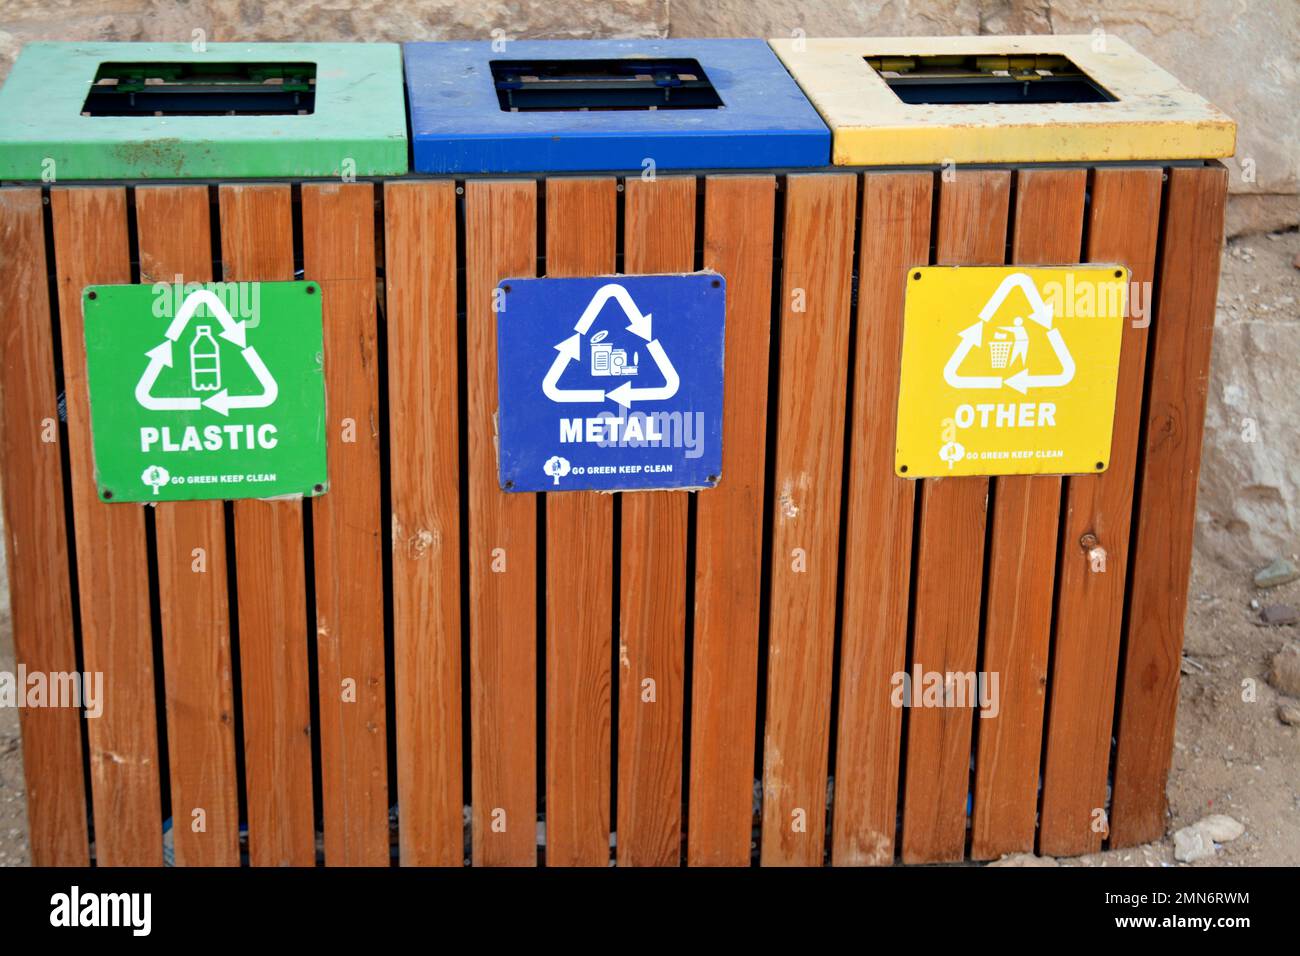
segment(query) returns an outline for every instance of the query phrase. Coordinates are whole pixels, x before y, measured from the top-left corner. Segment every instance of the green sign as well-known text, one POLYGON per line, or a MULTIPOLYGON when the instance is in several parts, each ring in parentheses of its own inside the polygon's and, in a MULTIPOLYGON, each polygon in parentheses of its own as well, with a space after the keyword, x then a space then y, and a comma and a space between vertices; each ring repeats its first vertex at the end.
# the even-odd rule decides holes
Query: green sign
POLYGON ((88 286, 83 292, 88 378, 96 475, 100 500, 147 502, 178 500, 258 498, 320 494, 326 490, 321 289, 313 282, 223 283, 88 286))

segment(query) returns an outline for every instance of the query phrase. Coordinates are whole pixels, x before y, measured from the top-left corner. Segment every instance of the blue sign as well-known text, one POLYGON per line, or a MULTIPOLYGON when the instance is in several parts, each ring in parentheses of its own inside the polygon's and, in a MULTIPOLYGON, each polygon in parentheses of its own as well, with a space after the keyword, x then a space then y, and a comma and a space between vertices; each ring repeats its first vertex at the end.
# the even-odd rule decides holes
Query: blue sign
POLYGON ((688 274, 576 278, 508 279, 499 284, 496 301, 498 310, 499 472, 501 487, 508 491, 697 489, 716 485, 721 476, 721 459, 725 280, 715 272, 688 274))

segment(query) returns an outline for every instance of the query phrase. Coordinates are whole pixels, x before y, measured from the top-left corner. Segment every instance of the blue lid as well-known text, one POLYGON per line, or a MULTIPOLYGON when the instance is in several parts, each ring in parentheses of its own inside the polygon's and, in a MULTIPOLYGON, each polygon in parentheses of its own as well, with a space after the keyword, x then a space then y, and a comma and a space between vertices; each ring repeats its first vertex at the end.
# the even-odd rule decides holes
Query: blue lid
POLYGON ((823 120, 764 41, 740 39, 673 39, 655 40, 510 41, 495 51, 493 41, 408 43, 404 45, 415 171, 429 173, 486 173, 619 170, 642 170, 651 159, 656 169, 771 168, 826 166, 830 157, 830 133, 823 120))

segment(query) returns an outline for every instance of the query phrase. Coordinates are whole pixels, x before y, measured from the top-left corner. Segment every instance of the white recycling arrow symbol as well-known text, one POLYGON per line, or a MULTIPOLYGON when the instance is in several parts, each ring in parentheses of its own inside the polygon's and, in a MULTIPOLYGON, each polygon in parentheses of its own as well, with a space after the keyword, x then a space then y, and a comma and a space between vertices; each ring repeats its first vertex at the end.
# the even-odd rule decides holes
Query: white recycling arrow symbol
POLYGON ((641 312, 627 289, 619 283, 608 283, 596 291, 575 326, 575 333, 553 347, 558 354, 543 379, 543 392, 551 400, 558 403, 599 402, 608 399, 628 409, 636 401, 666 400, 674 396, 680 387, 680 379, 662 345, 652 334, 652 316, 641 312), (625 329, 648 342, 646 347, 664 378, 665 385, 638 389, 628 382, 608 391, 601 388, 561 389, 558 384, 567 366, 580 358, 580 344, 582 336, 586 335, 604 306, 611 298, 618 302, 629 322, 625 329))
POLYGON ((1052 328, 1054 314, 1052 306, 1043 299, 1032 278, 1026 273, 1018 272, 1007 275, 979 314, 979 321, 958 333, 960 343, 944 367, 944 378, 948 385, 960 389, 981 389, 998 388, 1005 385, 1023 394, 1032 387, 1061 387, 1072 381, 1077 368, 1059 329, 1052 328), (1029 318, 1047 330, 1047 337, 1061 366, 1061 372, 1045 375, 1031 375, 1026 367, 1006 378, 997 375, 965 376, 958 371, 969 352, 981 346, 984 325, 997 311, 1011 292, 1018 287, 1023 291, 1031 306, 1029 318))
POLYGON ((546 396, 556 403, 575 402, 601 402, 604 398, 603 388, 562 390, 558 388, 558 383, 569 362, 577 360, 580 356, 580 333, 576 333, 554 347, 558 354, 543 380, 543 391, 546 396))
POLYGON ((196 289, 186 297, 166 331, 164 341, 146 353, 150 361, 135 388, 135 399, 144 408, 157 411, 194 411, 206 406, 225 417, 231 409, 262 408, 272 405, 278 396, 278 385, 253 346, 247 346, 244 321, 236 322, 220 298, 208 289, 196 289), (199 306, 205 306, 221 327, 220 336, 238 347, 262 388, 260 395, 231 396, 225 387, 204 400, 198 396, 156 397, 151 392, 163 369, 173 367, 173 343, 177 342, 199 306))

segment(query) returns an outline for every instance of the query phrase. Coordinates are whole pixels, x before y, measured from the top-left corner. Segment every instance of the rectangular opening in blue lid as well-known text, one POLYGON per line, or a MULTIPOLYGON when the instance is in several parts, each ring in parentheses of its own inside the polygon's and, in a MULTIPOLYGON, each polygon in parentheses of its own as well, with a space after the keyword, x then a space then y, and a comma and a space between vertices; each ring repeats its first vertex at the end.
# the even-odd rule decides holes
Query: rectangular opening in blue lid
POLYGON ((490 66, 501 109, 505 111, 578 111, 688 109, 717 109, 724 104, 698 61, 692 58, 674 58, 651 60, 643 58, 604 59, 493 60, 490 66))
POLYGON ((83 117, 308 115, 314 112, 317 64, 302 62, 107 62, 100 64, 81 110, 83 117))

